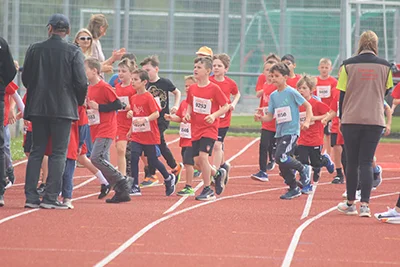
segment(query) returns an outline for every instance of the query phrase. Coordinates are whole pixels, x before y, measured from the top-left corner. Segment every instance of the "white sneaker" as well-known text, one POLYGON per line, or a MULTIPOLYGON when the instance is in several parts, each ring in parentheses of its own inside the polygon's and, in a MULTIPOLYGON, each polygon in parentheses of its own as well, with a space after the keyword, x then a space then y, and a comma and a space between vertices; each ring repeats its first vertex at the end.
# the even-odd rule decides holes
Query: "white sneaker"
POLYGON ((63 204, 69 208, 67 209, 74 209, 74 205, 73 207, 71 199, 64 198, 63 200, 63 204))
MULTIPOLYGON (((361 190, 357 190, 356 193, 356 200, 359 200, 360 202, 361 198, 361 190)), ((347 199, 347 191, 346 191, 342 194, 342 198, 347 199)))
POLYGON ((375 213, 374 216, 377 219, 381 221, 384 221, 388 219, 392 219, 394 218, 400 220, 400 213, 395 210, 394 208, 392 209, 391 210, 388 206, 388 211, 380 213, 375 213))
POLYGON ((357 215, 358 213, 356 207, 356 205, 354 203, 350 206, 347 205, 347 201, 339 203, 337 207, 338 211, 339 211, 347 215, 357 215))

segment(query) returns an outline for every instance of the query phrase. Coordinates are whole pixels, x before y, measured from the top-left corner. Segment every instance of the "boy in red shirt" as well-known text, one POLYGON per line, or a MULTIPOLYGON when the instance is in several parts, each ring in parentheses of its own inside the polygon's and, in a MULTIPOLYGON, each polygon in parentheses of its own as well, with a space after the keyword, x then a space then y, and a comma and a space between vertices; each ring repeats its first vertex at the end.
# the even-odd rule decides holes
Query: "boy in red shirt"
POLYGON ((97 59, 91 58, 85 59, 85 68, 89 83, 87 100, 88 109, 87 111, 93 144, 93 148, 91 156, 91 161, 95 167, 101 171, 109 183, 115 183, 114 189, 116 194, 110 199, 105 200, 108 203, 117 203, 130 201, 128 179, 121 174, 110 162, 110 147, 116 135, 117 130, 116 111, 121 109, 122 105, 112 87, 100 78, 101 64, 97 59))
POLYGON ((226 169, 227 175, 227 181, 229 178, 230 163, 225 162, 224 155, 224 140, 229 128, 231 120, 232 113, 240 98, 240 93, 237 86, 236 82, 225 75, 229 69, 230 63, 230 57, 226 54, 217 54, 213 56, 213 70, 214 74, 210 78, 210 82, 218 85, 228 99, 229 109, 226 113, 219 118, 218 134, 218 138, 214 145, 214 155, 213 162, 214 166, 226 169), (230 98, 232 94, 233 100, 231 103, 230 98))
MULTIPOLYGON (((267 80, 267 76, 263 70, 263 73, 259 75, 256 86, 256 95, 258 98, 262 96, 263 92, 263 87, 267 80)), ((277 63, 281 61, 280 57, 272 53, 270 53, 267 57, 265 61, 266 62, 270 61, 271 62, 277 63)))
POLYGON ((210 186, 210 175, 214 176, 216 192, 219 196, 224 191, 226 180, 226 169, 220 168, 217 170, 212 167, 209 162, 208 157, 211 156, 214 144, 218 137, 218 131, 219 117, 226 113, 229 109, 228 100, 220 88, 209 80, 209 76, 212 69, 212 59, 209 57, 203 57, 194 59, 194 76, 198 83, 190 86, 187 96, 188 105, 185 117, 183 121, 187 123, 191 122, 191 132, 193 153, 195 164, 200 168, 204 182, 204 187, 200 195, 196 196, 196 200, 203 200, 205 201, 215 199, 214 193, 210 186))
MULTIPOLYGON (((180 105, 176 114, 166 114, 164 115, 167 120, 176 122, 180 123, 180 143, 182 159, 186 173, 186 185, 182 190, 177 193, 180 196, 194 196, 195 192, 192 186, 193 179, 194 175, 194 163, 192 146, 191 135, 191 124, 182 122, 183 117, 186 113, 188 102, 185 100, 183 100, 180 105)), ((187 94, 190 85, 197 83, 192 75, 185 77, 185 89, 187 94)))
MULTIPOLYGON (((321 155, 321 150, 323 143, 323 126, 321 121, 330 110, 329 106, 322 102, 313 98, 312 93, 315 86, 315 79, 305 74, 297 83, 297 89, 302 96, 311 104, 313 115, 309 128, 301 130, 297 145, 298 160, 303 164, 311 165, 314 168, 326 167, 329 173, 334 173, 334 166, 328 154, 321 155)), ((306 113, 305 107, 301 106, 299 107, 300 115, 300 124, 302 124, 305 119, 306 113)), ((314 182, 318 182, 319 176, 314 176, 314 182)))
POLYGON ((163 164, 158 159, 157 154, 156 145, 160 144, 160 134, 157 120, 160 114, 160 109, 151 93, 145 90, 149 80, 149 74, 144 70, 138 69, 133 72, 132 79, 132 84, 137 91, 135 95, 131 96, 130 101, 131 110, 128 113, 128 117, 132 119, 132 126, 127 135, 130 139, 131 151, 131 170, 134 181, 129 194, 136 196, 141 194, 138 182, 139 170, 139 159, 143 152, 146 156, 150 165, 156 167, 163 176, 166 189, 166 195, 169 196, 174 193, 175 189, 176 179, 175 175, 168 172, 163 164))
MULTIPOLYGON (((272 121, 266 122, 262 122, 261 137, 259 147, 259 172, 251 175, 251 178, 264 182, 269 181, 268 177, 267 170, 271 170, 275 167, 274 152, 274 147, 276 142, 275 138, 276 128, 276 122, 274 118, 272 121), (270 161, 267 166, 267 162, 268 155, 270 161)), ((276 86, 272 82, 271 78, 270 69, 276 62, 274 61, 267 61, 264 65, 264 74, 267 78, 262 90, 257 92, 262 92, 261 96, 259 109, 258 113, 261 115, 266 115, 268 110, 268 106, 270 95, 276 90, 276 86)))
POLYGON ((296 65, 294 56, 290 54, 286 54, 281 58, 281 62, 286 64, 288 67, 290 71, 289 77, 287 79, 286 84, 295 89, 297 84, 297 83, 301 77, 300 75, 294 73, 294 69, 296 68, 296 65))

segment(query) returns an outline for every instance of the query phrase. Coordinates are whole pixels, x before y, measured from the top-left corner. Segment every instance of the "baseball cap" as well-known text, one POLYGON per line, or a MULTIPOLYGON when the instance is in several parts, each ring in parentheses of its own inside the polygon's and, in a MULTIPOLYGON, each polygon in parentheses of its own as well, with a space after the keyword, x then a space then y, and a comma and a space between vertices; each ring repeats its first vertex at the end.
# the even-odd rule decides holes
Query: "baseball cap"
POLYGON ((281 59, 281 61, 287 60, 293 63, 295 63, 295 61, 294 56, 290 54, 288 54, 284 55, 281 59))
POLYGON ((53 14, 49 19, 47 26, 51 25, 54 29, 69 29, 70 25, 69 20, 66 16, 62 14, 56 13, 57 14, 53 14))
POLYGON ((212 49, 206 46, 202 46, 196 53, 196 55, 197 55, 201 54, 199 55, 211 56, 211 57, 213 56, 213 52, 212 49))

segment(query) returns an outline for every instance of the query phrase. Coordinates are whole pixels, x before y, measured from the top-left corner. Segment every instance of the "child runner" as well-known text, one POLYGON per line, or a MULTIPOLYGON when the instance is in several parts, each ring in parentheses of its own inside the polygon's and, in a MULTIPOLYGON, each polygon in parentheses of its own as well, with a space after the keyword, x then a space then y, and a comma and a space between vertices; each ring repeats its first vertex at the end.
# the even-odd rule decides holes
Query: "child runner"
MULTIPOLYGON (((121 82, 120 78, 118 73, 114 74, 113 74, 108 83, 113 87, 114 87, 119 83, 121 82)), ((128 59, 135 62, 136 66, 137 59, 136 56, 132 53, 126 53, 121 57, 121 61, 125 60, 123 59, 128 59)))
MULTIPOLYGON (((260 181, 265 182, 269 181, 267 173, 267 170, 272 170, 275 164, 275 161, 273 148, 275 144, 275 131, 276 133, 275 118, 271 121, 267 122, 262 122, 261 137, 259 147, 259 167, 260 169, 258 173, 251 175, 251 178, 256 179, 260 181), (267 159, 269 155, 270 164, 269 162, 267 166, 267 159)), ((268 111, 268 105, 271 94, 276 90, 276 86, 272 82, 271 77, 270 70, 273 65, 277 63, 273 61, 266 61, 264 65, 264 74, 267 79, 263 86, 263 90, 257 92, 264 92, 261 96, 260 103, 258 114, 262 115, 266 115, 268 111)))
POLYGON ((117 95, 124 107, 118 111, 117 116, 117 134, 115 139, 117 152, 117 161, 118 169, 122 175, 127 176, 126 167, 127 163, 125 158, 127 143, 127 134, 132 124, 132 120, 127 117, 127 113, 130 109, 129 98, 136 93, 136 90, 133 88, 131 80, 132 80, 132 73, 137 67, 135 62, 128 59, 123 59, 118 65, 118 77, 121 82, 116 84, 115 91, 117 95))
MULTIPOLYGON (((308 129, 301 130, 297 148, 298 160, 303 164, 311 165, 311 166, 319 171, 322 166, 326 167, 329 173, 334 173, 334 165, 331 160, 329 155, 325 153, 326 154, 321 155, 321 151, 323 143, 323 125, 321 121, 330 110, 329 106, 324 103, 313 98, 312 94, 316 86, 316 82, 314 78, 308 75, 304 75, 297 83, 297 89, 302 96, 311 104, 313 116, 312 115, 310 126, 308 129)), ((304 122, 306 115, 306 111, 304 106, 300 106, 299 110, 300 112, 300 125, 304 122)), ((314 182, 318 182, 319 176, 314 176, 314 182)))
POLYGON ((308 129, 312 115, 312 107, 296 90, 286 84, 290 71, 288 66, 284 63, 278 63, 271 67, 270 72, 272 75, 272 83, 278 88, 270 96, 268 107, 268 112, 265 116, 258 113, 255 114, 255 120, 267 122, 272 120, 275 113, 276 121, 276 131, 277 145, 275 158, 286 184, 289 186, 289 190, 279 198, 283 199, 291 199, 299 196, 303 193, 308 194, 312 193, 312 188, 310 179, 311 171, 311 166, 304 165, 291 156, 293 152, 296 142, 300 133, 299 112, 299 106, 303 105, 306 109, 306 117, 301 127, 303 129, 308 129), (301 192, 297 184, 293 170, 299 171, 300 175, 300 180, 303 186, 301 192))
MULTIPOLYGON (((186 173, 186 185, 182 190, 177 193, 177 195, 182 196, 194 196, 195 192, 192 186, 194 174, 194 163, 192 146, 191 135, 191 127, 190 123, 186 123, 182 122, 182 119, 186 113, 187 108, 188 104, 186 100, 183 100, 180 105, 176 114, 166 114, 164 115, 167 120, 176 122, 180 123, 180 143, 182 159, 186 173)), ((192 74, 189 76, 185 76, 185 89, 187 94, 190 85, 197 83, 192 74)))
POLYGON ((295 89, 298 81, 301 77, 300 75, 296 74, 295 74, 294 70, 296 67, 295 59, 293 55, 289 54, 285 54, 281 59, 281 62, 285 63, 288 67, 290 71, 289 77, 287 79, 286 84, 290 86, 295 89))
MULTIPOLYGON (((267 80, 267 76, 269 75, 264 74, 264 70, 259 76, 256 85, 256 95, 259 99, 263 94, 263 89, 264 85, 267 80)), ((281 61, 280 57, 275 54, 271 53, 266 57, 265 63, 266 62, 270 61, 271 62, 277 63, 281 61)))
POLYGON ((225 161, 224 154, 224 140, 229 128, 231 120, 232 113, 240 98, 240 93, 237 86, 236 82, 229 78, 230 77, 225 76, 228 71, 230 64, 230 57, 226 54, 217 54, 213 56, 213 69, 214 75, 210 77, 209 81, 218 85, 228 99, 229 109, 225 114, 220 117, 219 121, 218 134, 218 138, 214 145, 214 153, 213 162, 214 166, 226 169, 227 177, 226 182, 229 178, 230 164, 225 161), (230 98, 232 94, 233 100, 231 103, 230 98))
MULTIPOLYGON (((143 69, 147 71, 150 79, 146 85, 148 91, 152 94, 161 110, 157 121, 160 135, 160 142, 159 146, 161 153, 177 179, 176 181, 179 181, 183 166, 182 163, 177 164, 173 156, 166 143, 164 135, 165 130, 169 127, 169 122, 164 118, 164 114, 168 113, 175 114, 178 108, 180 101, 181 93, 170 80, 158 76, 160 62, 157 56, 153 55, 146 58, 140 63, 143 69), (173 107, 169 110, 169 92, 175 95, 175 101, 173 107)), ((155 166, 148 165, 148 172, 145 167, 146 179, 141 183, 141 187, 151 186, 158 183, 157 177, 154 177, 155 173, 155 166)))
POLYGON ((160 144, 160 133, 158 129, 157 120, 160 108, 153 97, 150 92, 146 91, 146 86, 149 82, 149 75, 145 70, 139 69, 133 72, 132 79, 132 84, 136 90, 137 93, 130 97, 130 101, 131 111, 128 112, 128 117, 132 119, 132 126, 127 134, 131 142, 131 168, 134 181, 130 191, 130 195, 137 196, 141 194, 138 182, 139 168, 139 159, 143 152, 147 158, 149 163, 156 168, 157 168, 164 178, 164 182, 166 190, 166 195, 169 196, 175 192, 175 180, 176 178, 174 174, 169 174, 164 165, 158 159, 155 145, 160 144))
POLYGON ((115 183, 114 189, 116 194, 110 199, 105 200, 108 203, 116 203, 130 201, 128 181, 120 172, 116 170, 110 162, 110 147, 117 131, 116 111, 122 108, 121 102, 110 85, 103 81, 100 76, 101 66, 100 62, 94 58, 85 59, 85 68, 89 83, 87 101, 89 109, 87 110, 89 122, 93 143, 93 148, 91 158, 93 165, 101 171, 109 183, 115 183))
POLYGON ((209 76, 212 69, 212 59, 209 57, 199 57, 194 60, 194 77, 198 83, 190 86, 187 96, 187 102, 188 104, 186 114, 183 121, 187 123, 191 122, 191 130, 193 154, 195 163, 199 168, 202 173, 204 183, 204 187, 201 193, 195 199, 205 201, 215 199, 214 191, 210 187, 210 176, 213 175, 216 189, 216 194, 219 195, 224 191, 226 180, 226 172, 224 168, 215 169, 210 165, 208 157, 212 155, 213 146, 218 137, 218 129, 219 117, 226 113, 229 109, 228 100, 220 88, 209 80, 209 76))

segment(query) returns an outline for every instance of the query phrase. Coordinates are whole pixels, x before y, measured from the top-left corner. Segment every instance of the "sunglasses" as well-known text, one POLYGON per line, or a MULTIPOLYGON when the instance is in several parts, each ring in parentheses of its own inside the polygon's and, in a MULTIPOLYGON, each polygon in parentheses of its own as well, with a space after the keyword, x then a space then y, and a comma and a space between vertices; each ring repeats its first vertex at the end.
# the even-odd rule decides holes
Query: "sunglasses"
POLYGON ((92 40, 92 38, 88 36, 83 36, 78 38, 80 39, 78 40, 84 41, 88 41, 92 40))

